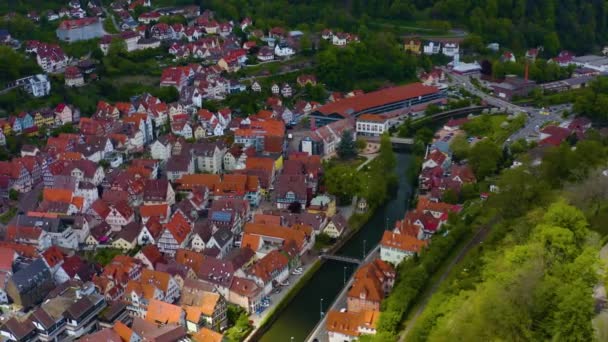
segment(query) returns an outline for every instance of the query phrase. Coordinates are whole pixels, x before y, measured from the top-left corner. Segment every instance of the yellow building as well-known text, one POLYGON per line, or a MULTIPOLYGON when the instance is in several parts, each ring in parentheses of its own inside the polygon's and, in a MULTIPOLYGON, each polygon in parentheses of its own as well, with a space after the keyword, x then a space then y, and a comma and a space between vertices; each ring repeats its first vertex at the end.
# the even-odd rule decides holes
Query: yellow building
POLYGON ((45 125, 45 120, 41 113, 40 112, 36 112, 34 116, 34 122, 36 126, 41 127, 45 125))
POLYGON ((5 135, 6 136, 7 136, 11 135, 12 131, 12 127, 11 127, 10 123, 6 122, 4 123, 3 124, 3 131, 5 135))
POLYGON ((199 140, 204 138, 206 134, 206 132, 204 128, 202 126, 198 125, 195 129, 194 132, 194 136, 195 140, 199 140))
POLYGON ((406 40, 405 44, 404 42, 404 49, 405 51, 409 51, 415 54, 420 54, 421 52, 422 46, 422 42, 418 40, 412 39, 409 40, 406 40))
POLYGON ((281 170, 282 170, 283 166, 284 159, 282 154, 279 154, 277 158, 276 156, 274 167, 275 167, 275 171, 277 172, 281 170))

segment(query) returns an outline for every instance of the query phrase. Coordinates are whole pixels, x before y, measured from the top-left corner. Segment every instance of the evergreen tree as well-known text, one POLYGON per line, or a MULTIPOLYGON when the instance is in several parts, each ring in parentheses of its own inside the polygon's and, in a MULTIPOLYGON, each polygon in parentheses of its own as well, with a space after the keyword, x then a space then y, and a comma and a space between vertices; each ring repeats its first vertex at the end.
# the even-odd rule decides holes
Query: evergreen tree
POLYGON ((349 159, 353 159, 357 155, 357 151, 355 141, 354 141, 352 132, 349 130, 345 130, 342 134, 341 140, 337 148, 337 153, 340 158, 345 160, 349 159))

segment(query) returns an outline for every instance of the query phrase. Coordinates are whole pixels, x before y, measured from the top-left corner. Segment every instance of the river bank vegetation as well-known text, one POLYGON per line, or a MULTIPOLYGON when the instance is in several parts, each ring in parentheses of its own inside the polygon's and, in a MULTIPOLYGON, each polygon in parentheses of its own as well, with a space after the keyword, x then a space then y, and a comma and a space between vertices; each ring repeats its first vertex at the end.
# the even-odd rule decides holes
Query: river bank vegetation
MULTIPOLYGON (((410 329, 406 339, 410 341, 486 340, 543 340, 592 341, 595 333, 592 323, 594 315, 593 287, 600 282, 598 274, 601 234, 607 234, 599 218, 607 212, 608 192, 605 188, 606 178, 600 171, 606 167, 607 142, 592 132, 587 140, 578 142, 574 150, 567 144, 547 150, 540 166, 532 166, 531 160, 516 169, 506 169, 492 181, 501 189, 482 204, 477 216, 493 223, 483 244, 470 250, 465 259, 454 268, 447 279, 432 297, 422 314, 410 329)), ((391 302, 398 292, 394 291, 386 302, 391 302)), ((434 239, 428 250, 436 248, 434 239)), ((396 337, 394 329, 389 331, 391 337, 396 337)), ((381 324, 382 334, 387 334, 381 324)))

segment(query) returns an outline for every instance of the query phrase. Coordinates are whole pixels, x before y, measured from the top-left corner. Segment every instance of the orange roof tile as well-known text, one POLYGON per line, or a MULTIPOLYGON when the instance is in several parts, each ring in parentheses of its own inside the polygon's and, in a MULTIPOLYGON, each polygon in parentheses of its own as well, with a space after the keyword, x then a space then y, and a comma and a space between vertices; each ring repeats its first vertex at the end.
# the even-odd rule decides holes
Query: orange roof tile
POLYGON ((202 298, 202 299, 199 305, 202 313, 207 316, 213 316, 214 313, 217 305, 220 299, 220 295, 216 293, 210 292, 204 292, 202 298))
POLYGON ((168 215, 169 208, 168 204, 161 204, 157 205, 144 205, 140 206, 140 215, 143 217, 150 217, 154 216, 159 217, 167 217, 168 215))
POLYGON ((80 210, 84 209, 83 208, 85 198, 80 196, 76 196, 72 198, 72 202, 70 202, 80 210))
POLYGON ((174 215, 171 219, 165 226, 166 229, 169 230, 178 243, 183 242, 188 236, 192 229, 191 225, 187 222, 183 215, 174 215))
POLYGON ((254 251, 254 252, 258 250, 260 246, 261 242, 261 237, 257 235, 252 235, 244 232, 241 244, 242 247, 248 247, 254 251))
POLYGON ((153 285, 162 291, 166 293, 169 289, 169 284, 171 279, 171 275, 165 272, 157 271, 147 269, 143 269, 142 271, 140 280, 142 284, 151 284, 153 285))
POLYGON ((273 250, 257 262, 249 269, 249 273, 261 279, 266 283, 271 280, 278 270, 282 270, 288 267, 289 261, 286 255, 282 253, 277 250, 273 250))
POLYGON ((296 245, 300 250, 303 248, 306 237, 305 233, 303 232, 280 226, 276 225, 263 224, 253 223, 247 223, 244 227, 244 232, 250 234, 269 237, 273 237, 282 239, 286 242, 292 239, 296 244, 296 245))
POLYGON ((363 327, 369 329, 375 329, 380 312, 376 311, 348 312, 343 312, 332 310, 328 312, 326 320, 326 329, 331 332, 335 332, 350 336, 360 336, 359 327, 363 327))
POLYGON ((204 327, 199 330, 199 331, 195 333, 192 337, 195 342, 219 342, 223 341, 223 335, 219 333, 205 327, 204 327))
POLYGON ((136 293, 139 296, 144 298, 148 300, 153 299, 156 289, 152 284, 143 284, 142 282, 135 280, 130 280, 127 284, 125 288, 125 294, 129 294, 132 292, 136 293))
POLYGON ((133 335, 133 331, 130 328, 120 321, 117 321, 112 329, 120 336, 122 341, 126 341, 127 342, 131 341, 131 336, 133 335))
POLYGON ((266 120, 257 120, 251 122, 250 128, 243 128, 235 130, 235 136, 264 136, 266 137, 271 136, 280 137, 284 137, 285 133, 285 125, 283 121, 274 119, 270 119, 266 120))
POLYGON ((129 102, 119 102, 115 103, 115 107, 122 113, 126 113, 130 111, 131 105, 129 102))
POLYGON ((51 268, 55 267, 59 263, 63 262, 64 258, 64 254, 61 251, 57 246, 52 246, 45 250, 42 254, 42 255, 44 259, 51 268))
POLYGON ((204 260, 204 256, 202 253, 198 253, 190 250, 180 248, 176 251, 175 260, 178 263, 188 267, 196 271, 197 272, 202 264, 204 260))
POLYGON ((44 188, 43 191, 43 200, 47 201, 56 202, 67 203, 71 203, 73 195, 72 191, 66 189, 62 189, 44 188))
POLYGON ((383 289, 382 284, 378 278, 369 274, 365 274, 363 277, 359 277, 354 281, 352 286, 348 292, 348 297, 358 298, 362 297, 366 299, 367 301, 371 301, 379 303, 384 297, 384 293, 383 289))
POLYGON ((265 214, 259 214, 254 216, 254 223, 269 224, 277 225, 281 225, 281 216, 265 214))
POLYGON ((79 160, 84 159, 84 157, 82 153, 78 152, 63 152, 58 155, 58 159, 61 160, 79 160))
POLYGON ((431 201, 426 197, 419 197, 417 205, 416 210, 421 211, 432 211, 446 213, 453 212, 457 212, 460 210, 460 206, 441 202, 437 202, 431 201))
POLYGON ((192 189, 196 187, 204 186, 213 191, 217 185, 221 182, 220 176, 215 174, 189 174, 183 176, 179 179, 176 182, 181 189, 192 189))
POLYGON ((419 253, 423 248, 427 246, 428 242, 427 240, 420 240, 415 237, 409 236, 410 235, 399 234, 389 231, 385 231, 382 238, 380 245, 385 246, 411 252, 419 253))
POLYGON ((155 299, 151 299, 149 303, 148 308, 145 319, 147 321, 155 323, 167 324, 171 323, 180 324, 182 319, 183 311, 181 307, 161 301, 155 299))
POLYGON ((182 306, 185 312, 186 316, 186 320, 191 321, 189 322, 194 322, 198 323, 202 314, 201 310, 199 307, 195 306, 184 305, 182 306))
POLYGON ((250 157, 246 159, 246 169, 261 169, 271 173, 274 168, 274 161, 272 158, 262 157, 250 157))
POLYGON ((403 219, 405 220, 400 220, 395 222, 395 228, 400 234, 407 235, 414 237, 417 237, 420 229, 420 227, 409 220, 403 219))
POLYGON ((216 195, 227 194, 233 194, 241 196, 245 195, 245 191, 247 183, 247 176, 240 174, 226 174, 220 183, 216 185, 215 191, 216 195))
POLYGON ((38 252, 35 247, 31 245, 27 245, 19 244, 7 241, 0 241, 0 247, 12 248, 14 250, 21 256, 28 258, 33 258, 38 256, 38 252))

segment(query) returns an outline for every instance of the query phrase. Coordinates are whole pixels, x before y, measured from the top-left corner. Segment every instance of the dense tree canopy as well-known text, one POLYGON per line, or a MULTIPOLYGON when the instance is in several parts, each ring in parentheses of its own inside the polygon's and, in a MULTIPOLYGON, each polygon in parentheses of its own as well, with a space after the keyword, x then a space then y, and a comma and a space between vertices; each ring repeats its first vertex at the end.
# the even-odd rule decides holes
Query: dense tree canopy
POLYGON ((364 83, 363 81, 372 80, 386 80, 398 82, 415 78, 416 58, 405 54, 398 47, 398 42, 394 36, 382 33, 375 35, 357 44, 353 44, 344 48, 330 47, 320 52, 317 57, 318 63, 317 73, 323 82, 332 89, 350 90, 354 88, 374 88, 377 84, 364 83))
POLYGON ((469 161, 477 178, 481 180, 488 176, 492 175, 497 171, 499 162, 500 162, 502 155, 498 146, 488 139, 484 139, 473 146, 470 151, 469 156, 469 161))
POLYGON ((357 149, 353 137, 353 133, 349 130, 345 130, 342 134, 340 142, 337 147, 337 152, 338 156, 342 159, 351 159, 357 156, 357 149))
POLYGON ((561 46, 579 52, 587 51, 596 45, 603 43, 608 29, 606 5, 604 1, 548 0, 479 1, 469 0, 384 0, 372 1, 354 0, 345 2, 317 0, 295 2, 286 0, 211 0, 208 5, 224 17, 233 18, 252 16, 258 25, 267 28, 278 25, 319 29, 330 27, 357 33, 360 29, 366 31, 366 26, 381 25, 388 21, 397 23, 425 20, 435 29, 444 30, 452 26, 466 28, 480 36, 486 41, 495 41, 515 49, 521 49, 543 45, 547 54, 555 53, 561 46))
POLYGON ((548 340, 593 341, 593 329, 591 325, 593 314, 593 287, 597 281, 597 246, 586 244, 587 223, 583 213, 559 200, 551 205, 522 244, 505 247, 495 252, 492 259, 487 262, 482 272, 483 281, 474 289, 460 292, 446 303, 443 309, 443 317, 439 317, 427 336, 430 341, 460 340, 465 341, 498 340, 513 341, 520 340, 548 340))
POLYGON ((40 68, 33 59, 26 59, 23 55, 16 52, 8 46, 0 46, 0 86, 2 87, 7 83, 23 76, 27 76, 41 72, 40 68))
POLYGON ((608 77, 598 77, 591 85, 583 91, 581 95, 576 98, 575 102, 574 111, 579 114, 602 120, 608 120, 608 111, 605 109, 608 108, 608 77))

